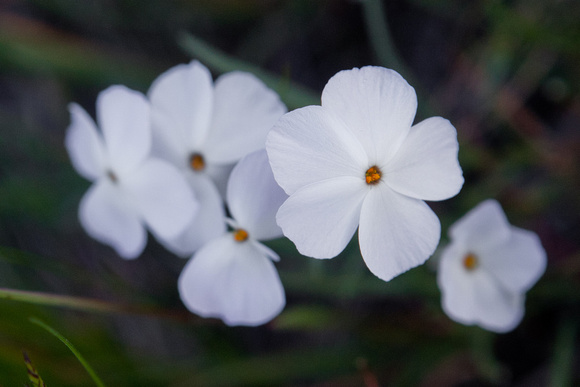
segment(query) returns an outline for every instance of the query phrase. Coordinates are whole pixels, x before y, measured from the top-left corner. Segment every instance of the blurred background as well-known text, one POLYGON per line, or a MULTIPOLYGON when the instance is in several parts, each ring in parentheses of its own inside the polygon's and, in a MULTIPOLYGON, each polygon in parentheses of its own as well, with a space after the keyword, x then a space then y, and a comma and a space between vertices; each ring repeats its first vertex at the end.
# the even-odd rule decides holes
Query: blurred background
POLYGON ((580 299, 580 3, 574 0, 393 0, 387 1, 295 0, 156 0, 0 0, 0 287, 38 292, 37 304, 8 299, 7 292, 0 294, 0 386, 22 386, 28 379, 22 353, 24 349, 48 387, 94 385, 89 375, 64 344, 28 319, 37 316, 75 344, 107 386, 379 386, 565 386, 580 383, 577 335, 580 299), (113 84, 123 84, 143 92, 162 71, 196 57, 217 75, 236 69, 255 72, 279 93, 290 109, 317 103, 326 81, 339 70, 377 64, 397 70, 414 86, 420 98, 417 121, 436 114, 449 119, 458 128, 460 162, 467 182, 458 196, 443 202, 429 203, 442 221, 442 247, 446 244, 448 226, 485 198, 499 199, 511 223, 538 233, 548 254, 548 271, 528 294, 525 318, 515 331, 500 335, 454 323, 441 310, 434 269, 437 253, 428 263, 386 283, 370 274, 360 256, 356 240, 337 258, 323 262, 300 256, 286 239, 269 243, 283 257, 277 265, 287 294, 287 307, 278 318, 260 328, 228 327, 218 320, 202 319, 186 311, 179 298, 175 282, 185 261, 170 254, 152 239, 141 258, 127 262, 85 234, 77 219, 78 202, 90 184, 74 172, 62 142, 69 122, 68 103, 75 101, 93 115, 97 93, 113 84), (71 296, 104 301, 96 304, 63 300, 51 295, 71 296))

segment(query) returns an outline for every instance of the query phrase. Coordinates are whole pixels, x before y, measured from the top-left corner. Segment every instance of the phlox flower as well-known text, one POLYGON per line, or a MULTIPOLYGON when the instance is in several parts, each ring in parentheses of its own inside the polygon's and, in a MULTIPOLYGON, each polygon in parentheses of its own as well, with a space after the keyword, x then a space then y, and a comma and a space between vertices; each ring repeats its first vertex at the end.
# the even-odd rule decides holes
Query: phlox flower
POLYGON ((264 148, 266 134, 278 118, 287 111, 277 95, 253 75, 236 71, 221 75, 213 84, 211 75, 207 68, 197 61, 176 66, 158 76, 147 93, 152 105, 152 113, 155 154, 169 161, 183 172, 201 204, 199 214, 180 236, 162 242, 177 255, 189 256, 208 240, 222 234, 226 229, 223 195, 229 174, 237 161, 251 152, 264 148))
POLYGON ((547 259, 546 254, 538 237, 535 233, 510 225, 499 203, 494 200, 486 200, 474 208, 450 227, 449 232, 451 243, 443 250, 439 263, 437 282, 442 294, 442 308, 451 319, 466 325, 476 324, 487 330, 498 332, 506 332, 515 328, 523 318, 524 310, 525 292, 533 286, 545 271, 547 259))
POLYGON ((423 200, 442 200, 457 195, 463 184, 462 172, 457 159, 458 147, 455 128, 442 117, 432 117, 412 126, 417 106, 415 90, 394 70, 371 66, 339 72, 331 78, 323 90, 321 106, 309 106, 289 112, 278 121, 268 136, 266 146, 275 179, 290 197, 280 208, 276 218, 286 237, 293 241, 301 254, 316 258, 332 258, 344 249, 358 227, 360 249, 364 260, 372 273, 386 281, 409 269, 422 263, 432 254, 440 239, 440 224, 438 218, 423 200))
POLYGON ((275 222, 275 215, 279 207, 287 196, 274 180, 265 151, 261 150, 246 156, 233 169, 227 185, 227 202, 232 218, 229 223, 233 230, 210 241, 197 251, 183 269, 178 282, 179 292, 182 300, 189 310, 204 317, 215 317, 223 319, 227 325, 243 325, 256 326, 267 322, 279 314, 285 304, 284 290, 272 260, 279 261, 279 255, 258 241, 282 237, 282 232, 275 222))
POLYGON ((99 94, 96 103, 96 113, 101 132, 91 117, 78 104, 70 103, 71 123, 66 133, 65 144, 73 165, 79 174, 94 183, 81 200, 79 211, 80 222, 90 236, 113 247, 121 257, 129 259, 137 257, 146 246, 146 225, 157 238, 172 238, 179 234, 197 213, 198 205, 189 186, 176 168, 165 161, 150 157, 151 142, 150 111, 148 102, 142 94, 122 86, 112 86, 99 94))

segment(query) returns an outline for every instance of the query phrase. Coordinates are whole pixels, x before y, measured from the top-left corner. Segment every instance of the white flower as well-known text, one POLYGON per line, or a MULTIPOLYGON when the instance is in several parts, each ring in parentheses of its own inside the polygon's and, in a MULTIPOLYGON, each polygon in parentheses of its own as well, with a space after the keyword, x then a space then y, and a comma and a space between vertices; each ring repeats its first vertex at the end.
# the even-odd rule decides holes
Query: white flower
POLYGON ((80 175, 94 183, 80 202, 79 217, 81 223, 90 236, 113 247, 124 259, 136 258, 146 246, 145 224, 157 237, 171 238, 179 234, 195 215, 198 205, 189 187, 177 169, 165 161, 149 157, 151 145, 150 112, 149 105, 144 95, 121 86, 111 86, 98 95, 96 112, 101 131, 100 133, 91 117, 77 104, 70 104, 71 122, 66 134, 65 144, 74 167, 80 175))
POLYGON ((395 71, 377 67, 364 67, 340 72, 330 79, 322 92, 322 106, 310 106, 287 113, 278 122, 269 134, 266 146, 275 178, 290 197, 278 211, 277 220, 287 238, 293 241, 302 254, 316 258, 332 258, 341 252, 350 240, 358 227, 361 253, 370 271, 380 278, 387 281, 407 270, 424 262, 434 251, 440 238, 440 224, 438 218, 423 200, 443 200, 458 193, 463 183, 462 173, 457 158, 458 146, 455 129, 445 118, 431 117, 412 127, 418 101, 414 89, 395 71))
POLYGON ((178 255, 189 256, 208 240, 222 234, 226 229, 222 195, 230 172, 236 162, 249 153, 264 148, 266 134, 279 117, 286 112, 286 108, 277 95, 251 74, 242 72, 233 72, 221 75, 213 85, 210 72, 199 62, 193 60, 190 64, 173 67, 158 77, 152 85, 148 93, 152 106, 154 153, 169 161, 185 173, 201 204, 200 212, 183 234, 165 242, 166 247, 178 255))
POLYGON ((229 222, 233 230, 209 242, 199 249, 186 265, 179 278, 178 285, 181 299, 190 311, 205 317, 217 317, 222 319, 229 325, 259 325, 267 322, 279 314, 285 304, 285 297, 283 288, 272 260, 279 260, 278 255, 259 241, 281 237, 282 233, 275 221, 275 214, 281 204, 287 197, 285 193, 275 182, 264 150, 252 153, 240 161, 232 171, 227 188, 227 204, 233 219, 229 222))
POLYGON ((466 325, 476 324, 487 330, 498 332, 506 332, 515 328, 523 318, 524 310, 525 292, 533 286, 545 271, 546 263, 546 254, 536 234, 510 225, 499 203, 494 200, 485 200, 451 226, 449 230, 451 242, 443 251, 440 259, 437 279, 442 295, 442 307, 446 314, 454 320, 466 325))

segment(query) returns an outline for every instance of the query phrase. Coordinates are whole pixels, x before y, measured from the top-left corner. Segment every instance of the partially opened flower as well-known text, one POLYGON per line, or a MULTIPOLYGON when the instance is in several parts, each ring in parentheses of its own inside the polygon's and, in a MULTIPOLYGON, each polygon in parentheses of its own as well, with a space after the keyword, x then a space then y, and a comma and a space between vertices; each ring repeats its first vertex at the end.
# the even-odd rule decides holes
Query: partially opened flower
POLYGON ((275 215, 280 205, 287 197, 283 190, 277 185, 272 175, 265 151, 253 152, 240 161, 232 171, 227 188, 227 200, 232 218, 229 222, 233 230, 210 241, 197 251, 182 271, 178 283, 181 299, 190 311, 205 317, 215 317, 223 319, 228 325, 259 325, 267 322, 279 314, 285 304, 284 290, 272 260, 279 260, 278 255, 259 241, 281 237, 282 233, 275 221, 275 215))
POLYGON ((223 200, 219 193, 224 192, 229 174, 235 163, 244 156, 265 146, 266 134, 279 117, 286 112, 286 108, 275 92, 269 89, 259 80, 249 73, 233 72, 222 75, 213 84, 210 72, 199 62, 193 61, 189 64, 176 66, 159 76, 150 88, 148 95, 151 101, 154 139, 154 152, 184 171, 201 204, 200 213, 183 234, 164 243, 176 254, 188 256, 208 240, 222 234, 226 229, 223 200))
POLYGON ((437 279, 442 295, 442 305, 445 312, 451 319, 466 325, 478 325, 488 330, 499 332, 506 332, 515 328, 523 318, 524 310, 525 292, 534 285, 544 272, 546 265, 546 254, 536 234, 510 225, 499 203, 494 200, 485 200, 452 225, 449 231, 451 242, 443 251, 440 259, 437 279))
POLYGON ((74 167, 80 175, 94 183, 80 202, 79 217, 81 223, 90 236, 113 247, 123 258, 136 258, 146 246, 146 225, 157 237, 172 238, 181 233, 197 212, 198 205, 190 188, 178 170, 166 161, 150 158, 151 137, 149 105, 144 95, 121 86, 112 86, 100 93, 97 100, 97 115, 100 132, 90 116, 77 104, 70 104, 71 122, 66 134, 65 144, 74 167))
POLYGON ((316 258, 332 258, 344 249, 358 227, 361 253, 370 271, 383 280, 388 280, 405 271, 424 262, 433 252, 440 238, 440 224, 438 218, 423 200, 443 200, 458 193, 463 183, 462 172, 457 159, 458 146, 455 128, 445 119, 438 117, 430 118, 412 126, 417 106, 415 90, 395 71, 377 67, 366 67, 340 72, 330 79, 322 92, 322 106, 310 106, 287 113, 278 122, 269 134, 266 147, 275 178, 290 197, 278 211, 277 220, 287 238, 292 240, 302 254, 316 258))

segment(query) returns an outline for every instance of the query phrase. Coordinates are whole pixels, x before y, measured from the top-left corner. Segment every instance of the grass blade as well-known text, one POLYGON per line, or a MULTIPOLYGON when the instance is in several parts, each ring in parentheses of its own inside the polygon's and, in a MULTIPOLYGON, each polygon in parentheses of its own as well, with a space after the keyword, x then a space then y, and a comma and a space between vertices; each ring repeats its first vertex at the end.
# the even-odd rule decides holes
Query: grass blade
POLYGON ((58 332, 40 320, 33 317, 28 319, 33 323, 43 328, 56 337, 67 346, 83 366, 98 387, 105 387, 104 383, 101 380, 96 374, 92 368, 72 343, 58 332))

